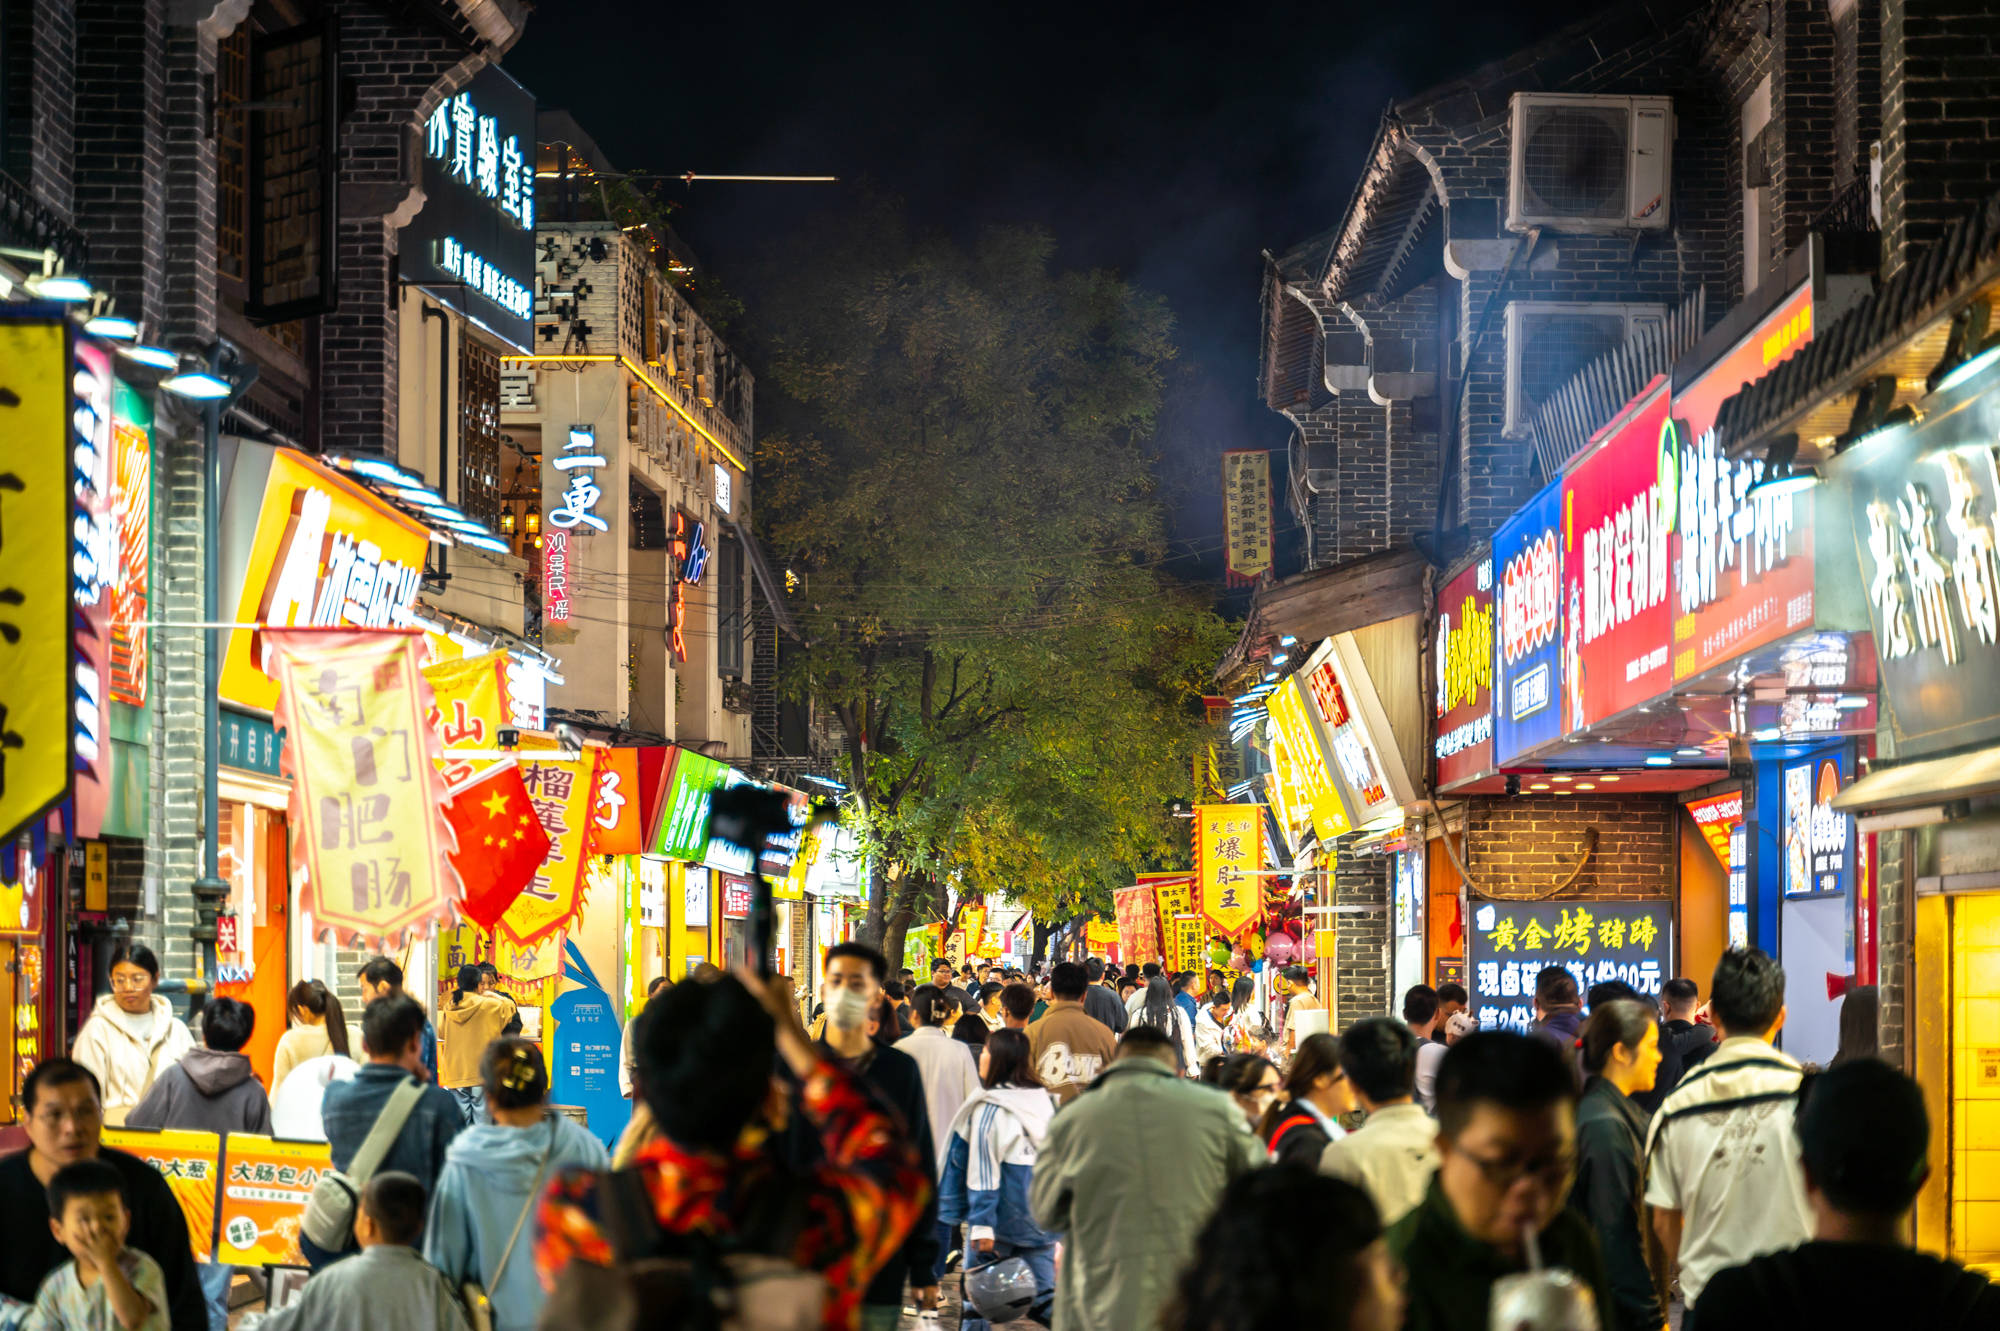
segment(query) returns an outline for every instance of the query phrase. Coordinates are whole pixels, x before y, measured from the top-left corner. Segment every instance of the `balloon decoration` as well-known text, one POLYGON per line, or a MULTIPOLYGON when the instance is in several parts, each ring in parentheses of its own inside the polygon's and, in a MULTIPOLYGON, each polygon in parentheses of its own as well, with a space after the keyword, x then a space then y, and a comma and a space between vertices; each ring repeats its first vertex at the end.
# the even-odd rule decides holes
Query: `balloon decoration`
POLYGON ((1231 969, 1242 971, 1249 971, 1251 959, 1245 948, 1239 947, 1229 956, 1229 965, 1231 969))
POLYGON ((1276 966, 1285 966, 1291 964, 1297 955, 1298 949, 1296 941, 1288 934, 1281 932, 1274 932, 1265 939, 1264 956, 1276 966))
POLYGON ((1245 941, 1245 947, 1252 960, 1261 959, 1265 954, 1266 945, 1264 936, 1259 933, 1251 933, 1245 941))
POLYGON ((1317 950, 1314 938, 1314 932, 1309 929, 1302 929, 1298 941, 1298 960, 1300 964, 1311 965, 1315 964, 1317 960, 1317 950))
POLYGON ((1226 942, 1218 939, 1211 943, 1208 955, 1212 964, 1217 967, 1223 967, 1229 965, 1231 960, 1230 950, 1226 942))

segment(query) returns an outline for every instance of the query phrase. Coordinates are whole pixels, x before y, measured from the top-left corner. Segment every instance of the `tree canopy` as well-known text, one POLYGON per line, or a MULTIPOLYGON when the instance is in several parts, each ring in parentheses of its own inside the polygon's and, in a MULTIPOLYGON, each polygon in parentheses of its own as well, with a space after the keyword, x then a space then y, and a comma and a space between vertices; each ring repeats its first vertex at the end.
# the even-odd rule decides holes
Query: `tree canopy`
POLYGON ((865 936, 899 952, 905 927, 937 919, 949 884, 960 897, 1004 892, 1048 924, 1110 907, 1109 891, 1148 867, 1184 861, 1186 827, 1166 815, 1165 800, 1187 793, 1191 760, 1202 731, 1201 684, 1229 637, 1201 591, 1172 579, 1150 448, 1165 370, 1175 353, 1167 307, 1110 272, 1059 270, 1049 237, 1031 229, 993 229, 969 246, 909 232, 893 209, 876 207, 824 236, 820 249, 759 301, 760 324, 775 331, 764 385, 777 388, 759 447, 759 529, 799 582, 793 606, 809 639, 781 683, 836 722, 855 824, 875 855, 865 936))

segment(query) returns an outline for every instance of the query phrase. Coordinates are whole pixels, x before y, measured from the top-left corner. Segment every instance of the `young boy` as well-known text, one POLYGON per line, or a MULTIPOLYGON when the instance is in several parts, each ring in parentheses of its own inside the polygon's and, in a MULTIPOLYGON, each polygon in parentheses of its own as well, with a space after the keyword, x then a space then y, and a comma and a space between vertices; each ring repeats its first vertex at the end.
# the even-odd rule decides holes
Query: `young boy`
POLYGON ((47 1195, 52 1233, 74 1258, 53 1271, 42 1283, 35 1304, 23 1322, 23 1331, 169 1331, 165 1280, 160 1267, 149 1255, 124 1245, 130 1222, 120 1173, 107 1162, 87 1158, 62 1167, 49 1180, 47 1195))
POLYGON ((357 1256, 328 1265, 311 1277, 297 1302, 270 1315, 262 1324, 262 1331, 383 1331, 471 1331, 463 1308, 446 1278, 414 1249, 423 1230, 427 1199, 423 1185, 411 1174, 391 1171, 376 1174, 363 1189, 354 1223, 354 1236, 361 1251, 357 1256))

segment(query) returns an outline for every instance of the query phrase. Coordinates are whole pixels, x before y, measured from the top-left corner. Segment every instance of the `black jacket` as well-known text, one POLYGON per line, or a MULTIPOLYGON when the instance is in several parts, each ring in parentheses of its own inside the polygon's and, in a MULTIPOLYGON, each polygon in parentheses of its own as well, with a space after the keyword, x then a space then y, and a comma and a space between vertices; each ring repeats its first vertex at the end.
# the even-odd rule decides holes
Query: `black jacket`
POLYGON ((1983 1331, 2000 1325, 2000 1288, 1956 1263, 1898 1246, 1812 1240, 1797 1248, 1761 1256, 1744 1265, 1719 1271, 1711 1278, 1687 1323, 1701 1331, 1768 1331, 1784 1327, 1899 1327, 1932 1331, 1983 1331))
MULTIPOLYGON (((126 1245, 150 1255, 163 1271, 172 1331, 207 1331, 208 1315, 194 1262, 185 1217, 162 1175, 137 1157, 115 1149, 101 1148, 97 1157, 120 1172, 131 1219, 126 1245)), ((33 1174, 28 1150, 0 1159, 0 1247, 0 1293, 32 1305, 43 1279, 71 1257, 52 1235, 44 1185, 33 1174)))
POLYGON ((1128 1015, 1124 1003, 1120 1001, 1116 992, 1101 984, 1091 984, 1086 990, 1084 1001, 1085 1012, 1108 1027, 1115 1036, 1121 1034, 1127 1029, 1128 1015))
POLYGON ((1331 1139, 1316 1117, 1307 1109, 1295 1102, 1288 1102, 1279 1109, 1271 1137, 1267 1143, 1272 1153, 1272 1163, 1297 1165, 1310 1171, 1317 1172, 1322 1157, 1331 1139))
POLYGON ((1577 1171, 1568 1204, 1596 1233, 1615 1307, 1605 1319, 1609 1331, 1658 1331, 1665 1319, 1645 1257, 1642 1223, 1643 1154, 1648 1114, 1605 1078, 1593 1077, 1588 1083, 1577 1110, 1577 1171))

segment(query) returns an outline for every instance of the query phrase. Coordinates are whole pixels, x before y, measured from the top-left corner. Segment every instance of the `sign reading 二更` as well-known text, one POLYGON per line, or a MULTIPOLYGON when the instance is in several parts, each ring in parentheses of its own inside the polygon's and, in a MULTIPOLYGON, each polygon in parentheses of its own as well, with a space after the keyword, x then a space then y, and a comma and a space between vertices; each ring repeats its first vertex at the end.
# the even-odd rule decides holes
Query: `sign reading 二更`
POLYGON ((1490 557, 1460 573, 1443 587, 1438 597, 1435 664, 1437 674, 1435 699, 1437 784, 1442 788, 1493 769, 1494 565, 1490 557))
POLYGON ((1657 998, 1664 980, 1671 976, 1673 903, 1663 899, 1642 901, 1560 900, 1479 902, 1472 912, 1472 927, 1466 939, 1471 1010, 1483 1029, 1527 1030, 1532 1024, 1536 976, 1546 967, 1559 966, 1572 974, 1580 996, 1594 984, 1616 980, 1630 984, 1641 996, 1657 998))
POLYGON ((559 494, 560 502, 550 507, 548 519, 555 527, 566 530, 584 526, 599 532, 608 531, 608 521, 597 511, 603 492, 597 480, 598 473, 609 466, 608 458, 598 449, 594 426, 571 425, 563 449, 550 460, 557 480, 563 487, 559 494))

